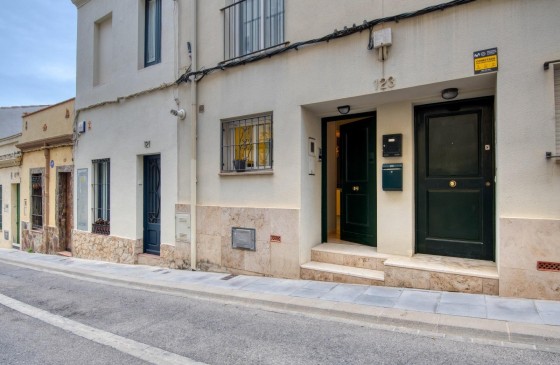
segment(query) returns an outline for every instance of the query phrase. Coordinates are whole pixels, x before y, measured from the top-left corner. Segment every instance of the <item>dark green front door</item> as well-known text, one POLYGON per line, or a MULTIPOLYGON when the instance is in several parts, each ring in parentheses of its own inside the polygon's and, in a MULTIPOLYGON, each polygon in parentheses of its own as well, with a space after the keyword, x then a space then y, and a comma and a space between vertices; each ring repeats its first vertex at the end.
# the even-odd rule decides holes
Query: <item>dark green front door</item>
POLYGON ((161 164, 159 155, 144 156, 144 232, 143 236, 144 244, 144 252, 152 254, 159 255, 160 251, 161 203, 161 164))
POLYGON ((417 252, 431 254, 490 260, 494 260, 494 158, 493 127, 493 98, 483 98, 471 100, 417 107, 415 111, 416 117, 416 240, 417 252))
POLYGON ((340 126, 341 179, 341 214, 340 218, 341 232, 340 236, 342 240, 376 246, 376 211, 375 130, 376 122, 374 117, 365 119, 340 126))

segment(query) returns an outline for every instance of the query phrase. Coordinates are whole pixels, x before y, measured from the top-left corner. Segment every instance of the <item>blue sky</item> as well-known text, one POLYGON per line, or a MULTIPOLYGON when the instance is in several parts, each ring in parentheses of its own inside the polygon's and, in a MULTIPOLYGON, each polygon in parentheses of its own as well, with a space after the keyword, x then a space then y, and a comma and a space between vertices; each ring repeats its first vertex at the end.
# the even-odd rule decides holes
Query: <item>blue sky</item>
POLYGON ((0 48, 2 56, 0 60, 0 106, 13 106, 53 104, 75 97, 75 77, 77 10, 70 0, 3 0, 0 12, 0 48))

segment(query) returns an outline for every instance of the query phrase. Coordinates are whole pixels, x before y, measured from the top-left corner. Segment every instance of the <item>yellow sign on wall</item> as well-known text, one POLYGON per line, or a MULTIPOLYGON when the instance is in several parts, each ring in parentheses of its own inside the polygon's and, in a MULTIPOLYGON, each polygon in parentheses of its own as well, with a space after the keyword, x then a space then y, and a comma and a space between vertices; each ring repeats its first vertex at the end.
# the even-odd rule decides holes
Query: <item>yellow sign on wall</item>
POLYGON ((474 52, 473 53, 474 69, 474 73, 478 74, 496 71, 498 70, 498 52, 497 48, 490 49, 474 52))

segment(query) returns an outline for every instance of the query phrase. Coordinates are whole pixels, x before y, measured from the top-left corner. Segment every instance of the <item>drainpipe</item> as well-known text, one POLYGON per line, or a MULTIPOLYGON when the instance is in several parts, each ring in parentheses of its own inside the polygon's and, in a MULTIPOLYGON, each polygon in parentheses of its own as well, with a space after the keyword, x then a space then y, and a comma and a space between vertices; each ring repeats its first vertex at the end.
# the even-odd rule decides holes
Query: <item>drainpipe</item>
MULTIPOLYGON (((196 271, 197 253, 197 195, 197 118, 198 114, 197 107, 197 84, 196 80, 193 80, 191 86, 191 153, 190 176, 191 214, 191 270, 196 271)), ((193 8, 191 13, 192 17, 191 23, 192 27, 191 38, 192 55, 191 70, 197 70, 197 0, 193 0, 193 8)))
POLYGON ((44 182, 44 208, 45 206, 43 225, 43 233, 46 253, 48 254, 50 250, 49 247, 48 222, 49 220, 49 197, 50 163, 50 151, 46 144, 44 146, 45 167, 44 182))

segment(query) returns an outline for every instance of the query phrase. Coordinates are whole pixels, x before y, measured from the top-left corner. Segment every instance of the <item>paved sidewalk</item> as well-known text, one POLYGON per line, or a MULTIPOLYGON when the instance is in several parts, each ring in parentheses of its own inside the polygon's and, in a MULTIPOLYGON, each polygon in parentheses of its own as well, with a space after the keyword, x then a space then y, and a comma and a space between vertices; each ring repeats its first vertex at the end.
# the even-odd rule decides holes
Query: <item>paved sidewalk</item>
POLYGON ((89 280, 101 280, 112 284, 208 299, 215 299, 263 308, 269 310, 294 312, 330 318, 336 320, 355 321, 386 329, 454 339, 560 352, 560 301, 553 301, 507 298, 483 295, 384 287, 250 276, 168 269, 141 265, 128 265, 50 255, 35 254, 9 249, 0 249, 0 262, 66 274, 89 280))

